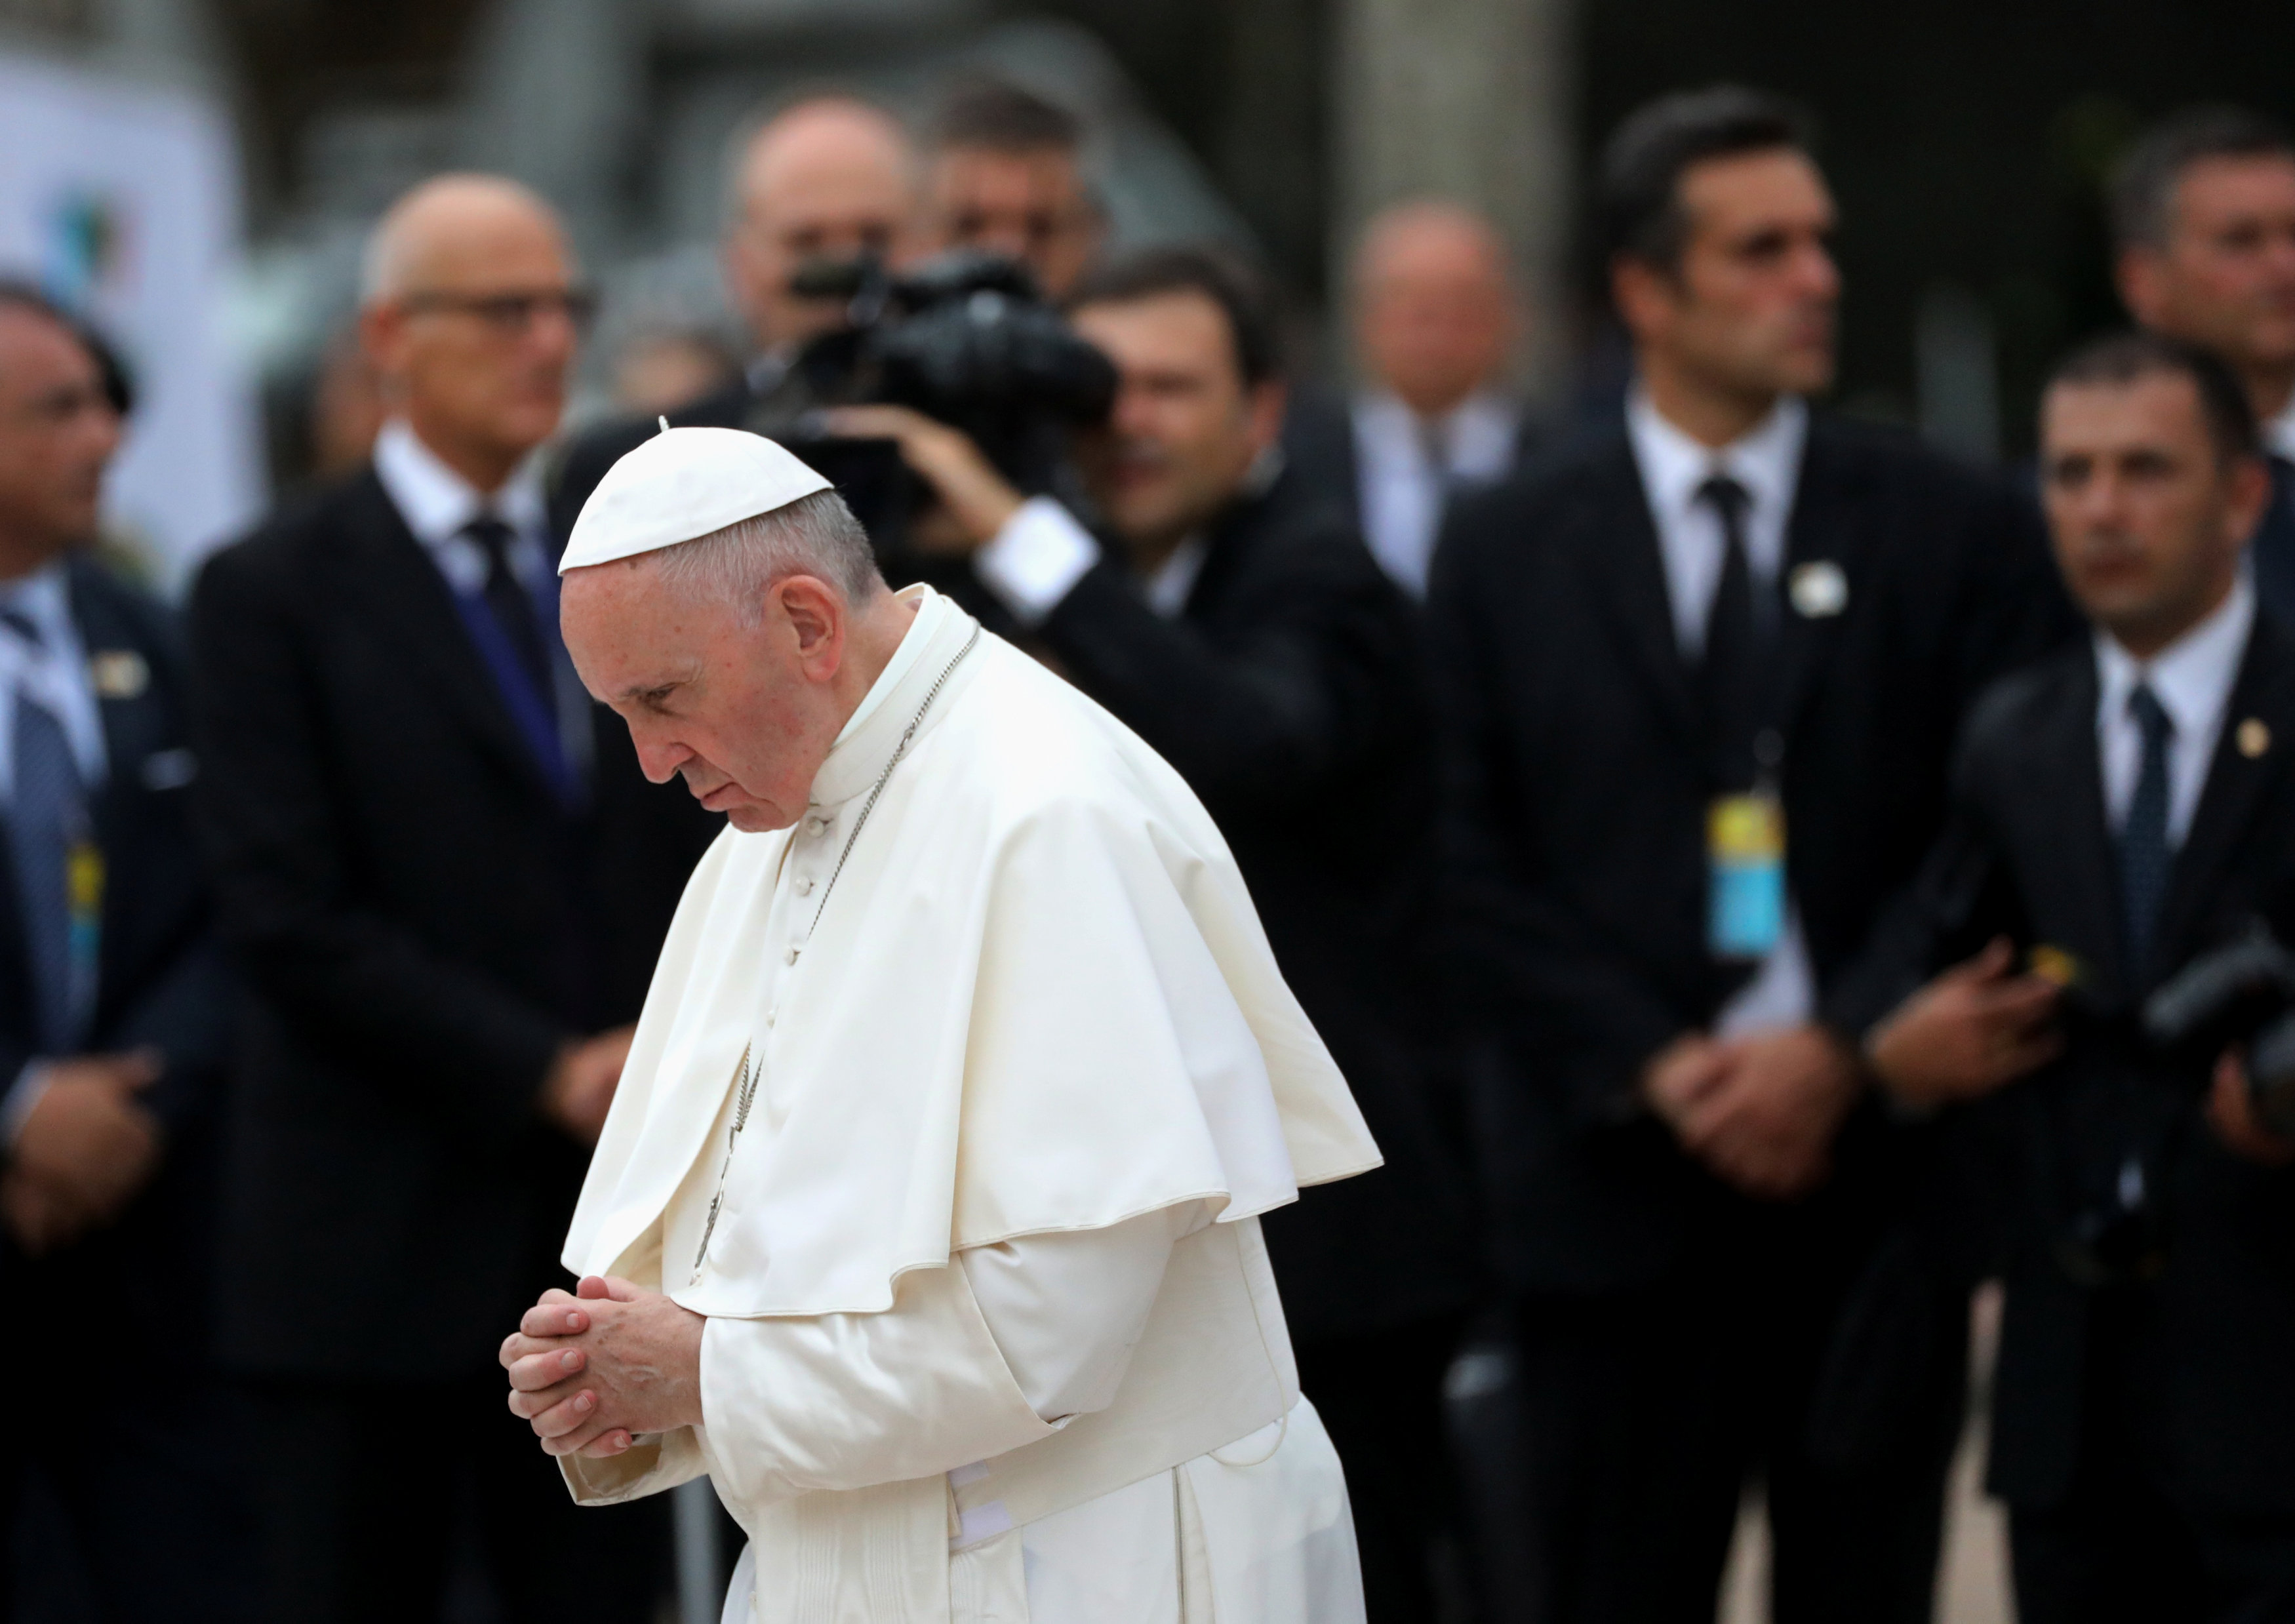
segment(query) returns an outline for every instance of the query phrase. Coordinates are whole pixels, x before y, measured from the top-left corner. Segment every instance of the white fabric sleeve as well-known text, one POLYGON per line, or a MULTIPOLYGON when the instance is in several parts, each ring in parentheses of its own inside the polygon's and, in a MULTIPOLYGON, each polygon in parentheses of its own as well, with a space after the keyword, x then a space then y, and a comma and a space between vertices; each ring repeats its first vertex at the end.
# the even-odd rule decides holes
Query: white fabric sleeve
POLYGON ((1115 1398, 1157 1295, 1172 1246, 1211 1221, 1203 1203, 1191 1201, 1098 1229, 1041 1234, 957 1253, 984 1320, 1025 1397, 1039 1416, 1049 1423, 1105 1408, 1115 1398))
POLYGON ((894 1306, 887 1311, 799 1318, 709 1318, 704 1332, 701 1361, 703 1424, 698 1440, 711 1476, 731 1503, 761 1506, 821 1490, 846 1490, 927 1477, 1025 1446, 1053 1433, 1024 1396, 981 1315, 961 1267, 911 1270, 897 1279, 894 1306))
POLYGON ((30 1115, 50 1086, 52 1076, 49 1062, 37 1057, 24 1065, 0 1099, 0 1153, 12 1151, 30 1115))
POLYGON ((979 579, 1024 625, 1033 627, 1049 614, 1102 556, 1099 544, 1061 504, 1049 497, 1037 496, 1023 503, 994 537, 973 554, 973 567, 979 579))

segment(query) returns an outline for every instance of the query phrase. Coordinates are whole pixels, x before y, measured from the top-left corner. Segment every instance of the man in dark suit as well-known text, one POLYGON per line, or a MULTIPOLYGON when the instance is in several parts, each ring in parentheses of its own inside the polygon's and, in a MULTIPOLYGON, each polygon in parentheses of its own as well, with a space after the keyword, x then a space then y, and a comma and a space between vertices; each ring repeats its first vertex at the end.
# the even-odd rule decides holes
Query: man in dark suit
POLYGON ((2222 358, 2242 381, 2258 420, 2275 488, 2250 547, 2257 590, 2266 610, 2295 632, 2295 142, 2279 124, 2242 109, 2215 107, 2192 110, 2161 122, 2135 144, 2115 175, 2111 202, 2118 285, 2128 309, 2144 327, 2200 345, 2222 358))
MULTIPOLYGON (((1960 1380, 1951 1289, 1917 1293, 1887 1373, 1849 1360, 1842 1401, 1825 1373, 1851 1289, 1872 1275, 1906 1148, 1862 1093, 1856 1057, 1831 1024, 1830 994, 1936 833, 1954 729, 1981 684, 2043 647, 2061 610, 2036 527, 2008 490, 1899 438, 1816 416, 1803 402, 1831 381, 1838 278, 1827 248, 1834 210, 1791 111, 1756 93, 1724 88, 1664 99, 1630 118, 1606 150, 1602 183, 1616 304, 1636 345, 1638 379, 1626 415, 1458 509, 1439 551, 1429 609, 1442 699, 1453 736, 1455 964, 1501 1272, 1520 1296, 1521 1376, 1535 1506, 1529 1535, 1550 1620, 1709 1620, 1744 1483, 1757 1469, 1766 1481, 1778 1620, 1926 1620, 1960 1380)), ((1869 1287, 1899 1308, 1904 1281, 1869 1287)))
POLYGON ((2261 926, 2295 940, 2295 638, 2259 609, 2241 547, 2269 492, 2247 391, 2209 352, 2148 334, 2103 339, 2064 363, 2044 396, 2041 469, 2058 561, 2095 638, 1997 686, 1972 715, 1956 771, 1952 818, 1917 897, 1842 1008, 1846 1022, 1883 1014, 1924 975, 1962 960, 1877 1023, 1867 1047, 1878 1075, 1915 1110, 1972 1099, 1958 1125, 2005 1151, 2007 1299, 1993 1405, 1989 1486, 2010 1504, 2018 1615, 2027 1624, 2285 1619, 2295 1610, 2295 1144, 2259 1122, 2235 1054, 2182 1054, 2148 1043, 2136 1017, 2147 996, 2189 961, 2261 926))
POLYGON ((619 721, 584 695, 557 637, 553 543, 531 453, 557 425, 583 304, 556 222, 539 200, 502 181, 459 175, 418 187, 387 216, 371 243, 363 331, 394 405, 369 469, 286 509, 205 568, 192 610, 203 772, 197 804, 225 934, 256 994, 234 1110, 220 1328, 225 1355, 261 1384, 274 1608, 282 1620, 436 1619, 462 1506, 506 1618, 648 1618, 668 1538, 657 1506, 581 1516, 486 1380, 502 1325, 560 1274, 555 1257, 675 899, 715 824, 679 792, 646 784, 619 721), (395 1465, 376 1455, 378 1403, 400 1441, 395 1465))
POLYGON ((1122 380, 1109 427, 1082 448, 1082 474, 1105 518, 1105 543, 1047 496, 1025 502, 958 431, 892 407, 838 412, 839 430, 894 438, 943 503, 932 523, 1056 667, 1134 729, 1188 780, 1233 847, 1284 973, 1351 1083, 1386 1158, 1386 1167, 1348 1186, 1314 1189, 1266 1222, 1303 1378, 1348 1466, 1370 1615, 1381 1620, 1430 1617, 1427 1545, 1450 1510, 1439 1410, 1441 1379, 1475 1287, 1466 1209, 1425 1022, 1417 933, 1425 899, 1431 726, 1410 609, 1323 493, 1303 487, 1272 455, 1284 411, 1272 324, 1254 285, 1220 256, 1181 247, 1118 260, 1084 280, 1069 310, 1076 329, 1114 360, 1122 380))
POLYGON ((232 1413, 206 1352, 214 1118, 230 1001, 184 807, 194 764, 187 745, 184 663, 169 615, 92 559, 102 472, 119 441, 125 394, 91 338, 29 289, 0 284, 0 1283, 11 1328, 0 1343, 0 1382, 17 1396, 13 1445, 0 1473, 0 1620, 30 1594, 53 1605, 73 1594, 102 1620, 252 1619, 252 1533, 232 1413), (128 1302, 171 1329, 167 1378, 153 1382, 146 1356, 96 1329, 128 1302), (61 1515, 36 1545, 25 1534, 34 1492, 61 1515))
POLYGON ((1363 385, 1351 400, 1310 396, 1294 402, 1283 431, 1286 460, 1347 508, 1381 567, 1414 599, 1424 599, 1433 545, 1452 498, 1502 479, 1537 445, 1540 430, 1506 382, 1524 320, 1505 246, 1488 220, 1456 204, 1422 199, 1395 206, 1372 218, 1356 251, 1351 285, 1354 336, 1363 385))

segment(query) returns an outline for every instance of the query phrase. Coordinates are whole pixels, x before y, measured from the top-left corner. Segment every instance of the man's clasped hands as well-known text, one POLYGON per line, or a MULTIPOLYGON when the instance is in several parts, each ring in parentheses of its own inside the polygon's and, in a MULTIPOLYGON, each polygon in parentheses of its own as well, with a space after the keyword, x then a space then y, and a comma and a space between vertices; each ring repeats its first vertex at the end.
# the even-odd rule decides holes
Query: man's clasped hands
POLYGON ((661 1294, 612 1276, 583 1277, 573 1293, 552 1288, 522 1316, 519 1330, 503 1342, 498 1359, 509 1375, 510 1410, 529 1422, 548 1455, 607 1458, 627 1451, 639 1438, 701 1423, 700 1352, 705 1319, 661 1294))

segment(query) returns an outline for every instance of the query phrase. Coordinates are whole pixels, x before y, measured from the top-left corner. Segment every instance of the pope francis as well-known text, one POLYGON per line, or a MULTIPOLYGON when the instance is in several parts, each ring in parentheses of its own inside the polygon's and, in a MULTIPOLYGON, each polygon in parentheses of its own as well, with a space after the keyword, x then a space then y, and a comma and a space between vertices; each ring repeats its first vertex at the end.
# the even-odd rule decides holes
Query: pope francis
POLYGON ((726 1603, 728 1621, 894 1624, 1352 1624, 1363 1612, 1341 1465, 1297 1380, 1257 1215, 1379 1160, 1344 1083, 1282 979, 1221 836, 1175 772, 1104 711, 927 589, 887 590, 860 528, 825 480, 773 442, 730 429, 669 428, 619 461, 584 509, 561 565, 564 637, 587 687, 626 720, 650 778, 673 776, 731 823, 695 871, 670 934, 563 1253, 579 1293, 549 1292, 502 1347, 511 1396, 585 1504, 649 1495, 705 1473, 750 1538, 726 1603))

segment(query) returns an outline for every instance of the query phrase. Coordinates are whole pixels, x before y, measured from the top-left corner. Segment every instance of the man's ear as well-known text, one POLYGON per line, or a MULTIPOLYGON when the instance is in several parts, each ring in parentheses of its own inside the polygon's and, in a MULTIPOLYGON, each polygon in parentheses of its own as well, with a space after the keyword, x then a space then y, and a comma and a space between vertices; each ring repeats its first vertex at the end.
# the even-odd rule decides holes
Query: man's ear
POLYGON ((1288 388, 1282 380, 1270 379, 1253 387, 1246 402, 1247 431, 1255 448, 1262 450, 1276 443, 1280 435, 1287 406, 1288 388))
POLYGON ((1613 258, 1610 268, 1610 281, 1613 301, 1620 320, 1633 339, 1642 339, 1664 327, 1678 301, 1678 290, 1672 279, 1662 271, 1633 255, 1619 254, 1613 258))
POLYGON ((785 577, 769 588, 770 598, 788 625, 800 668, 808 681, 825 682, 833 677, 840 665, 847 615, 845 600, 825 582, 813 575, 799 575, 785 577))
POLYGON ((2167 277, 2162 254, 2151 245, 2136 244, 2121 249, 2113 265, 2115 284, 2124 307, 2139 325, 2156 330, 2160 326, 2167 299, 2167 277))
POLYGON ((2226 514, 2227 525, 2242 546, 2253 535, 2271 500, 2273 490, 2269 464, 2262 456, 2247 456, 2240 458, 2232 469, 2230 500, 2226 514))

